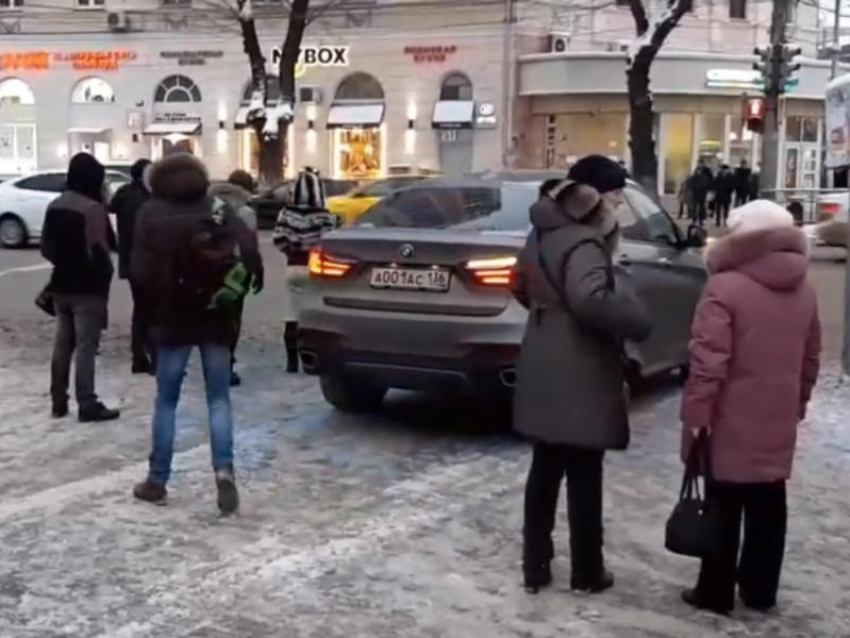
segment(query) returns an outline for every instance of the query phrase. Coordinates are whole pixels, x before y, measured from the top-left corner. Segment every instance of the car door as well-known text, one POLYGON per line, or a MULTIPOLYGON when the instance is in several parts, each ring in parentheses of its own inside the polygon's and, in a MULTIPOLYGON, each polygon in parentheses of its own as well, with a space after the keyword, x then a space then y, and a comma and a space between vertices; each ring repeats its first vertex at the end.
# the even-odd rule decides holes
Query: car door
POLYGON ((707 278, 707 273, 701 255, 687 247, 682 233, 670 216, 650 197, 636 186, 629 186, 625 192, 626 199, 638 219, 638 223, 635 227, 636 239, 634 244, 639 252, 641 275, 646 278, 645 285, 652 288, 651 293, 652 303, 657 305, 655 335, 652 340, 657 346, 653 353, 653 360, 647 364, 647 371, 653 372, 686 364, 689 358, 689 344, 694 313, 707 278))
POLYGON ((668 355, 668 335, 665 326, 667 322, 665 302, 665 290, 664 273, 658 262, 659 256, 657 247, 647 240, 646 228, 628 200, 624 199, 617 209, 617 214, 620 231, 620 242, 614 255, 618 279, 625 279, 628 285, 632 286, 646 305, 652 326, 652 331, 648 339, 640 343, 628 342, 627 351, 630 358, 638 363, 646 373, 651 373, 661 368, 668 355))
POLYGON ((44 223, 45 216, 48 205, 61 194, 65 187, 66 177, 65 173, 45 173, 22 179, 16 183, 17 195, 17 212, 24 221, 33 237, 40 237, 44 223))

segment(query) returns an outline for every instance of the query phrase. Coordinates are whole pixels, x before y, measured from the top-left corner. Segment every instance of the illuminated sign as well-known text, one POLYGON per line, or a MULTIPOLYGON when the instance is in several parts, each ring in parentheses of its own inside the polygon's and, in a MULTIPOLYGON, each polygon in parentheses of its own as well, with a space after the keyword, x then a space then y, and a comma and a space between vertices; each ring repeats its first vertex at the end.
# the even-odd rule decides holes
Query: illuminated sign
POLYGON ((711 69, 706 72, 706 86, 710 88, 754 89, 760 89, 763 85, 763 79, 760 72, 754 70, 738 69, 711 69))
POLYGON ((62 64, 69 63, 74 70, 91 71, 117 71, 123 63, 134 60, 138 57, 134 51, 117 51, 92 51, 51 53, 46 51, 35 51, 8 53, 0 53, 0 70, 7 71, 32 70, 49 70, 52 64, 62 64))
POLYGON ((434 45, 430 46, 406 46, 403 53, 412 56, 414 63, 441 62, 445 62, 449 56, 457 51, 457 45, 434 45))

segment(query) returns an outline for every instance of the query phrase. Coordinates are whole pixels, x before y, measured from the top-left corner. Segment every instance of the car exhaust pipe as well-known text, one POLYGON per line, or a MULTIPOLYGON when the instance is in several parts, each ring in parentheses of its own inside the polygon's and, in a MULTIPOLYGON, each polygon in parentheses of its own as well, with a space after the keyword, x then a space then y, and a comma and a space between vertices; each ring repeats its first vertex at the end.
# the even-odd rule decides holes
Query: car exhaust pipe
POLYGON ((306 372, 311 372, 316 370, 318 366, 318 355, 314 351, 306 350, 299 351, 299 356, 303 367, 306 372))
POLYGON ((503 369, 499 374, 499 378, 503 386, 511 389, 516 387, 516 372, 514 368, 503 369))

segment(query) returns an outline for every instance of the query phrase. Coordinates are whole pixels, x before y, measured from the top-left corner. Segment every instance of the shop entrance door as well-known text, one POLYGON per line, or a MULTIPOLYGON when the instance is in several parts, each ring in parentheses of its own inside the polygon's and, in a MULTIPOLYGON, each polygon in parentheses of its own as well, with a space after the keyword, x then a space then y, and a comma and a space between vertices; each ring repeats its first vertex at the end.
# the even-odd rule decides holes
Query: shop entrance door
POLYGON ((439 143, 440 165, 441 170, 444 175, 462 175, 472 171, 473 151, 473 130, 448 129, 439 131, 439 143))
POLYGON ((817 189, 819 172, 818 147, 817 143, 786 143, 783 171, 783 189, 817 189))

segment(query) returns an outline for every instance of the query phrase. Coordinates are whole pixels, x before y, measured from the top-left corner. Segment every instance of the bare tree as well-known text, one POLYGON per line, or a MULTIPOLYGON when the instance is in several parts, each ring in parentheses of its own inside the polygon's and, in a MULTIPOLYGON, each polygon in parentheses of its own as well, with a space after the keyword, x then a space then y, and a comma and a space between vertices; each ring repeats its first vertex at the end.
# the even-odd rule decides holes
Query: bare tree
POLYGON ((260 182, 271 185, 282 180, 284 151, 289 127, 294 118, 295 94, 295 68, 298 62, 304 34, 309 24, 334 7, 341 4, 346 0, 326 0, 311 10, 311 0, 283 0, 288 13, 287 30, 280 49, 280 58, 276 69, 279 86, 279 97, 275 100, 270 99, 269 77, 251 0, 219 0, 224 3, 238 22, 245 52, 250 66, 252 91, 248 109, 246 123, 255 131, 259 144, 259 162, 260 182))
POLYGON ((667 8, 658 21, 651 25, 645 3, 649 0, 630 0, 630 7, 636 29, 637 38, 629 49, 626 72, 630 113, 629 140, 634 178, 651 193, 657 193, 658 160, 653 133, 654 116, 653 99, 650 87, 650 73, 653 62, 669 35, 687 12, 691 9, 693 0, 669 0, 667 8))

